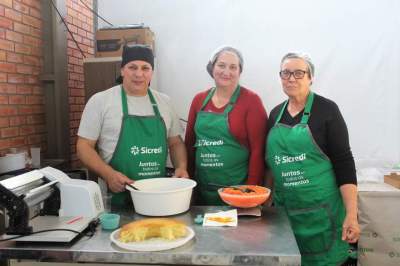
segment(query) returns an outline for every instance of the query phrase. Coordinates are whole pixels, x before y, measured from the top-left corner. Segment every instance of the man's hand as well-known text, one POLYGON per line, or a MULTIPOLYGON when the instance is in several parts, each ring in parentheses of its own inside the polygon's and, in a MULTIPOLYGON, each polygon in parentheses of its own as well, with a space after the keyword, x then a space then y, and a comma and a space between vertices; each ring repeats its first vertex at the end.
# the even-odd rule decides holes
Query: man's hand
POLYGON ((112 192, 121 192, 125 191, 125 184, 128 183, 130 184, 134 182, 134 181, 130 179, 126 176, 120 172, 116 171, 115 170, 111 176, 107 176, 105 179, 109 188, 112 192))
POLYGON ((125 183, 130 183, 134 182, 121 173, 113 169, 111 166, 104 162, 95 149, 95 146, 97 141, 78 137, 77 146, 77 152, 78 158, 82 161, 84 165, 97 174, 106 182, 111 191, 115 192, 119 192, 124 191, 125 183))
POLYGON ((174 176, 184 178, 189 178, 189 175, 186 169, 176 168, 175 171, 174 176))
POLYGON ((170 155, 172 163, 175 168, 175 172, 174 174, 176 177, 189 178, 189 175, 187 171, 187 159, 186 148, 180 136, 176 136, 174 137, 169 137, 168 140, 168 144, 170 152, 170 155))

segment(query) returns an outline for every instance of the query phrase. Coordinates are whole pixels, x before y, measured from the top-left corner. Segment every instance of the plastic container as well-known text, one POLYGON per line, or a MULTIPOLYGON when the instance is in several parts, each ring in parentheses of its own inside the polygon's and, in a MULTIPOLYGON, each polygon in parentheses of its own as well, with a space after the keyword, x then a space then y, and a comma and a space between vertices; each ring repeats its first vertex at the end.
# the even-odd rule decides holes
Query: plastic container
POLYGON ((112 194, 111 194, 105 193, 107 194, 102 195, 103 204, 104 208, 104 212, 109 213, 111 212, 111 208, 112 194))
POLYGON ((104 213, 100 215, 100 220, 102 228, 106 230, 113 230, 119 227, 120 219, 120 215, 112 213, 104 213))
POLYGON ((24 169, 26 166, 26 153, 24 152, 19 152, 21 153, 11 154, 6 154, 5 156, 1 157, 0 158, 0 174, 1 174, 17 170, 24 169))
POLYGON ((140 190, 135 190, 127 186, 126 189, 130 191, 136 213, 149 216, 167 216, 182 213, 188 210, 190 206, 191 197, 193 189, 197 184, 195 181, 185 178, 152 178, 135 181, 134 186, 140 190))

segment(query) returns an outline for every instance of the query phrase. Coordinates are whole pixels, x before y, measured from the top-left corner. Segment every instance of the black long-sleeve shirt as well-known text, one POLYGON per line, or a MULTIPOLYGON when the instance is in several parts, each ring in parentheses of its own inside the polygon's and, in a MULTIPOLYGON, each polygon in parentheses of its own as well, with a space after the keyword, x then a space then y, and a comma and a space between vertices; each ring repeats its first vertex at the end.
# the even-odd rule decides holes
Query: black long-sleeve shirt
MULTIPOLYGON (((357 184, 356 172, 354 160, 350 147, 347 127, 338 107, 333 101, 316 94, 315 95, 308 124, 313 137, 320 148, 328 157, 331 160, 336 178, 337 185, 340 186, 346 184, 357 184)), ((283 113, 280 123, 292 126, 300 123, 303 114, 303 110, 293 118, 290 114, 286 109, 283 113)), ((267 124, 268 131, 273 127, 281 109, 284 103, 281 103, 272 110, 267 124)))

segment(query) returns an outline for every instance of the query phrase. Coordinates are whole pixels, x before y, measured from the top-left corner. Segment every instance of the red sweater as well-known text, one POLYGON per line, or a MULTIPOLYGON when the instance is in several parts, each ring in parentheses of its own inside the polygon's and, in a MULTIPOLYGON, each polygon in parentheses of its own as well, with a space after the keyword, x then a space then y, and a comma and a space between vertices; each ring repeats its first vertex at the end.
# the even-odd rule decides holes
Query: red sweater
MULTIPOLYGON (((240 94, 234 106, 228 116, 229 127, 233 136, 235 137, 237 141, 248 149, 249 153, 248 177, 247 184, 261 184, 264 176, 265 166, 264 161, 266 133, 267 115, 262 102, 259 96, 253 92, 241 86, 240 94)), ((195 96, 191 104, 188 119, 185 138, 185 142, 188 153, 188 166, 190 175, 194 177, 195 161, 195 146, 196 138, 194 130, 197 114, 200 110, 203 103, 210 90, 199 93, 195 96)), ((226 106, 219 108, 215 107, 211 99, 203 110, 222 114, 226 106)))

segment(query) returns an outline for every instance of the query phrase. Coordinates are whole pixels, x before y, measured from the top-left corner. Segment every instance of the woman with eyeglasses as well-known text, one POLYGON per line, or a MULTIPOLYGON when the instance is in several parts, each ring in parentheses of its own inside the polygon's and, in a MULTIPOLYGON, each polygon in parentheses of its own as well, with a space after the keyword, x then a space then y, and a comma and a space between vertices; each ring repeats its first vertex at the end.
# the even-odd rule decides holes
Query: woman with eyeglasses
POLYGON ((215 51, 207 65, 207 71, 214 80, 215 86, 199 93, 194 98, 190 108, 186 132, 185 141, 188 152, 188 163, 189 173, 195 178, 198 183, 196 190, 198 196, 195 204, 210 205, 222 205, 223 203, 219 197, 216 184, 223 186, 246 184, 261 184, 265 172, 264 155, 267 115, 260 98, 257 94, 239 84, 239 80, 243 67, 243 58, 241 53, 233 47, 225 46, 215 51))
POLYGON ((340 265, 346 262, 349 256, 349 243, 354 243, 358 240, 360 231, 357 216, 357 183, 354 159, 350 148, 347 127, 338 107, 334 102, 315 93, 310 89, 314 75, 314 66, 310 59, 307 55, 299 53, 288 53, 282 58, 280 76, 283 89, 289 99, 272 109, 267 127, 269 131, 266 143, 266 161, 269 167, 268 176, 272 178, 274 190, 274 203, 284 208, 289 218, 302 258, 302 265, 340 265))

